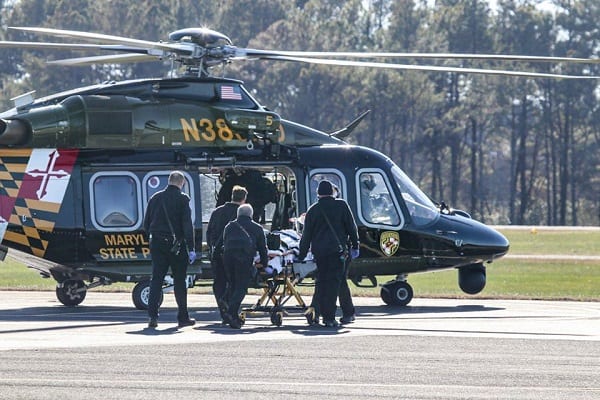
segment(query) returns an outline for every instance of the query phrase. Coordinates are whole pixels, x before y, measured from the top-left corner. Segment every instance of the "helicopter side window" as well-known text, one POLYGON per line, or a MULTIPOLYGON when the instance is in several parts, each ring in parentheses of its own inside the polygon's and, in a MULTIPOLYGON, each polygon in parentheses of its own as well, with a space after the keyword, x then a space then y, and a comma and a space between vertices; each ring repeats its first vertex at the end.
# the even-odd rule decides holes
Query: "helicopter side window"
MULTIPOLYGON (((164 189, 168 186, 168 178, 171 171, 153 171, 144 177, 143 183, 144 191, 144 211, 149 200, 155 193, 164 189)), ((195 220, 194 193, 194 189, 191 178, 186 172, 183 172, 185 179, 185 183, 182 189, 182 192, 188 195, 191 199, 190 203, 192 222, 196 221, 195 220)), ((200 198, 204 200, 204 197, 200 198)))
POLYGON ((359 174, 359 189, 360 193, 359 198, 360 208, 360 213, 364 221, 370 224, 396 226, 400 224, 400 217, 392 199, 389 188, 382 174, 378 172, 364 172, 359 174))
POLYGON ((334 185, 334 197, 343 197, 343 193, 345 192, 345 188, 343 184, 340 172, 336 171, 313 171, 310 176, 309 183, 309 192, 307 197, 309 201, 308 207, 314 203, 317 202, 318 198, 317 194, 317 190, 319 183, 323 180, 327 180, 334 185))
POLYGON ((92 212, 94 225, 101 230, 107 229, 116 230, 133 229, 141 223, 139 204, 139 183, 135 176, 124 173, 123 174, 115 173, 107 174, 101 173, 95 175, 90 182, 92 193, 92 212))

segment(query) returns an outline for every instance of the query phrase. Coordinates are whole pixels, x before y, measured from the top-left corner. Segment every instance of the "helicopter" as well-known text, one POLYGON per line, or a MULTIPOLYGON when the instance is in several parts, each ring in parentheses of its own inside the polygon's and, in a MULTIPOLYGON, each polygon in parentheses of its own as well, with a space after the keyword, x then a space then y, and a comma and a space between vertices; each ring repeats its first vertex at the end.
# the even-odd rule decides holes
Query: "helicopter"
MULTIPOLYGON (((328 179, 350 206, 359 228, 360 256, 350 264, 349 279, 358 286, 378 286, 377 276, 395 276, 381 286, 380 295, 385 304, 406 306, 413 299, 413 289, 406 279, 411 273, 456 269, 461 290, 469 294, 481 293, 486 283, 486 265, 503 256, 509 251, 509 241, 497 231, 471 218, 466 212, 433 202, 389 157, 373 149, 344 142, 366 116, 365 112, 345 127, 329 134, 285 119, 257 102, 241 81, 213 75, 214 69, 239 60, 265 60, 339 66, 473 73, 560 79, 588 79, 597 77, 572 75, 359 61, 355 58, 415 58, 415 53, 375 53, 278 51, 237 48, 226 35, 206 28, 186 28, 170 33, 168 41, 153 42, 105 34, 37 27, 8 28, 31 34, 91 41, 96 43, 0 42, 0 48, 94 51, 109 51, 113 54, 50 61, 59 66, 82 66, 168 60, 185 72, 175 76, 102 83, 35 99, 32 92, 13 98, 15 107, 0 114, 0 259, 8 254, 56 282, 56 297, 67 307, 82 303, 89 289, 118 282, 133 282, 132 300, 136 308, 147 309, 151 263, 148 240, 141 226, 148 198, 165 187, 170 170, 184 171, 196 237, 202 239, 210 214, 217 204, 228 201, 226 189, 235 182, 247 186, 249 201, 257 212, 254 217, 269 231, 300 231, 302 215, 316 200, 315 188, 320 180, 328 179)), ((422 57, 554 62, 594 62, 587 59, 552 57, 506 56, 470 54, 418 54, 422 57)), ((211 279, 210 264, 204 251, 202 259, 188 268, 188 286, 193 286, 198 279, 211 279)), ((172 280, 166 277, 163 292, 172 289, 172 280)))

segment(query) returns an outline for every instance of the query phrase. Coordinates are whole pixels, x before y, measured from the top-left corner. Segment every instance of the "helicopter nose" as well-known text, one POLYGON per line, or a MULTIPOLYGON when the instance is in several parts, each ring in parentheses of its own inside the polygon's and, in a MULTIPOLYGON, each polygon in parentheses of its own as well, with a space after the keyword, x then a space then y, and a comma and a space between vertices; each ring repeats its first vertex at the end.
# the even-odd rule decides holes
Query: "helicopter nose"
POLYGON ((480 248, 482 252, 492 255, 492 259, 499 258, 507 254, 509 247, 509 242, 505 236, 491 227, 481 224, 482 226, 481 232, 473 241, 473 246, 480 248))
POLYGON ((472 219, 459 216, 444 216, 436 233, 441 234, 445 232, 453 232, 451 236, 454 240, 455 247, 459 249, 462 254, 468 256, 475 256, 479 258, 483 261, 490 261, 502 257, 508 252, 510 244, 506 237, 494 229, 484 224, 472 219))

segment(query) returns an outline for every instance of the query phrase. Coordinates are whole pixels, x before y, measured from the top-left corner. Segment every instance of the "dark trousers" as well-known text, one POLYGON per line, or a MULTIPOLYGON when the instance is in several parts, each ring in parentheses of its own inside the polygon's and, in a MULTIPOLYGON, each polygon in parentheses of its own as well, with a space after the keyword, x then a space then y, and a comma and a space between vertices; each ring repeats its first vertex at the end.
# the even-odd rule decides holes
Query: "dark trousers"
POLYGON ((334 321, 337 307, 336 303, 341 282, 344 276, 344 271, 343 264, 338 254, 332 254, 316 258, 317 270, 317 278, 315 290, 318 296, 319 311, 323 318, 323 322, 330 322, 334 321))
MULTIPOLYGON (((350 316, 355 314, 355 309, 351 295, 348 283, 348 270, 350 263, 350 259, 347 259, 345 265, 345 270, 339 286, 338 297, 343 316, 350 316)), ((318 284, 319 283, 315 282, 315 288, 311 302, 310 306, 314 308, 315 312, 315 318, 319 318, 320 314, 319 303, 319 297, 318 284)))
POLYGON ((212 284, 213 293, 217 303, 222 320, 225 312, 224 304, 226 304, 226 292, 228 288, 228 279, 225 270, 223 258, 223 254, 215 254, 212 259, 211 264, 213 271, 213 286, 212 284))
POLYGON ((348 271, 350 263, 350 258, 347 258, 345 264, 344 272, 342 280, 341 279, 338 295, 339 301, 343 316, 346 317, 351 316, 355 314, 355 308, 352 299, 351 294, 348 283, 348 271))
POLYGON ((150 243, 150 250, 152 258, 152 275, 148 305, 148 314, 150 318, 157 319, 159 315, 159 306, 160 294, 165 277, 170 267, 174 281, 174 292, 178 310, 177 318, 179 322, 189 319, 187 307, 187 284, 186 280, 187 270, 187 254, 183 248, 179 255, 175 255, 170 252, 171 242, 171 238, 153 238, 150 243))
POLYGON ((226 252, 223 257, 224 264, 226 273, 230 280, 231 287, 226 291, 226 301, 228 305, 228 314, 233 318, 238 318, 241 304, 246 294, 253 275, 253 256, 243 256, 238 253, 234 254, 226 252))

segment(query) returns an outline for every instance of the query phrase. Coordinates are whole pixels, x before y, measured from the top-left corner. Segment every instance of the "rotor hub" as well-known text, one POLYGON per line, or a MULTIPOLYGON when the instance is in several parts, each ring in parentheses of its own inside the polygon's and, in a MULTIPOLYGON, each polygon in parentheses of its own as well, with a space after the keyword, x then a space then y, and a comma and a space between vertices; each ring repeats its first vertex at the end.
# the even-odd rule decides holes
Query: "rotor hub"
POLYGON ((232 42, 227 36, 213 30, 206 28, 186 28, 179 30, 175 31, 169 34, 169 39, 173 41, 180 41, 185 38, 189 36, 190 41, 201 46, 216 45, 219 41, 223 41, 227 44, 231 46, 232 42))

